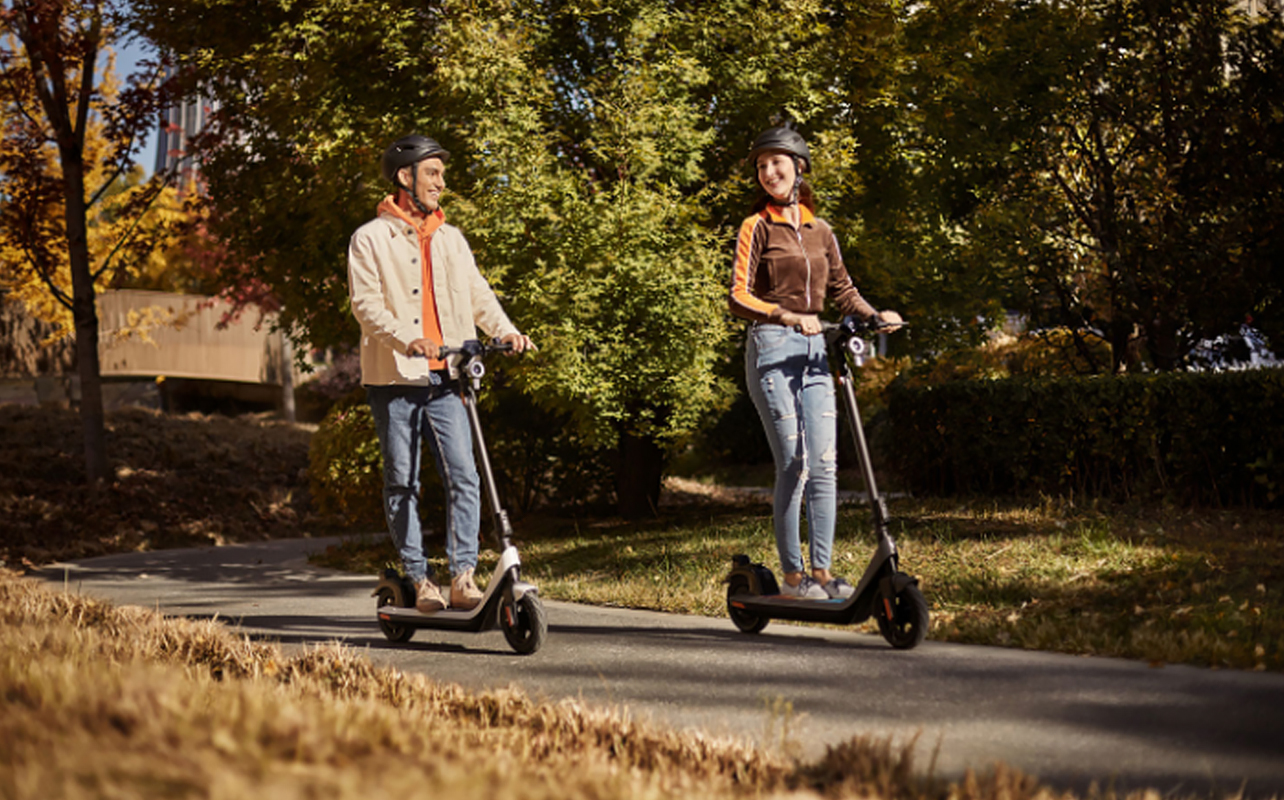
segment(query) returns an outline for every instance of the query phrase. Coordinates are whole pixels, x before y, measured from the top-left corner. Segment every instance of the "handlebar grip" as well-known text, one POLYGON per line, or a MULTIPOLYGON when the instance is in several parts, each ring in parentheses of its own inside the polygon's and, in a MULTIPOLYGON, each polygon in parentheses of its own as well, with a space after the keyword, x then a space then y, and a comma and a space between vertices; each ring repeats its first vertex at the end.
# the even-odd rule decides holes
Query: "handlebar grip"
POLYGON ((494 352, 510 352, 514 349, 512 343, 495 340, 490 343, 484 343, 477 340, 468 340, 460 347, 448 347, 443 345, 439 350, 436 358, 444 359, 450 356, 459 355, 467 358, 482 357, 494 352))

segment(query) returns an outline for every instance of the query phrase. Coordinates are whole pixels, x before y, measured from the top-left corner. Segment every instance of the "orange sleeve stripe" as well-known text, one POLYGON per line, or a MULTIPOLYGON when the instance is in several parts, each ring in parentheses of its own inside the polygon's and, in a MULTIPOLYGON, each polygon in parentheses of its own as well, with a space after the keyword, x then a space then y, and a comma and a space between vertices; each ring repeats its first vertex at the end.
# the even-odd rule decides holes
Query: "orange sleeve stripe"
POLYGON ((738 237, 733 267, 732 284, 730 296, 730 306, 733 313, 739 316, 765 321, 778 306, 760 299, 753 294, 750 285, 751 268, 756 259, 754 251, 754 241, 757 228, 761 221, 761 216, 755 215, 743 221, 738 237))

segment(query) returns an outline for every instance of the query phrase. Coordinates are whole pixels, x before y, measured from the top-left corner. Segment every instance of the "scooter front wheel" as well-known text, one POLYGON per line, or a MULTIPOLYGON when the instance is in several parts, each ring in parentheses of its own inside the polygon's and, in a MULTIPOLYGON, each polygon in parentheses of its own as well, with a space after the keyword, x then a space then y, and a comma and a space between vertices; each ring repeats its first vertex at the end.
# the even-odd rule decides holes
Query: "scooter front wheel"
MULTIPOLYGON (((413 627, 397 624, 379 617, 378 622, 380 629, 387 639, 393 642, 402 643, 409 641, 413 636, 415 632, 413 627)), ((377 608, 381 609, 386 606, 401 608, 408 607, 406 600, 397 589, 391 586, 384 586, 379 589, 377 596, 377 608)))
POLYGON ((546 614, 542 603, 537 595, 528 593, 515 601, 505 599, 501 604, 499 611, 499 623, 506 639, 511 647, 518 653, 524 655, 533 654, 541 647, 547 633, 547 623, 546 614))
POLYGON ((732 621, 741 632, 753 634, 761 632, 769 622, 769 618, 756 614, 736 605, 733 600, 733 596, 751 594, 751 590, 747 579, 742 576, 738 575, 730 579, 727 592, 727 610, 732 621))
POLYGON ((880 594, 876 599, 875 615, 880 632, 887 642, 897 649, 912 649, 922 642, 925 637, 929 624, 929 611, 927 601, 916 585, 910 584, 892 597, 888 598, 880 594))

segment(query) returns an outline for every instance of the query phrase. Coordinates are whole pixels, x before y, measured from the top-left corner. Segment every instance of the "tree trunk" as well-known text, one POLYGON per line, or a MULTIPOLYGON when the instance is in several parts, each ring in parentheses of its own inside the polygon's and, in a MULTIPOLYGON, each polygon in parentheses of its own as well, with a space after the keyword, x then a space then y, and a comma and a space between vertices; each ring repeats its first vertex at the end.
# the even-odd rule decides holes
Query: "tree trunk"
POLYGON ((88 247, 83 161, 78 147, 62 149, 62 163, 66 185, 66 231, 73 290, 73 316, 75 328, 77 371, 80 378, 80 412, 84 443, 86 481, 91 487, 98 485, 108 477, 98 345, 99 323, 96 307, 96 296, 88 247))
POLYGON ((664 461, 664 450, 652 440, 637 437, 626 433, 621 433, 617 450, 618 460, 616 471, 617 511, 622 517, 634 519, 655 516, 657 512, 664 461))
POLYGON ((296 407, 293 374, 294 359, 292 341, 285 331, 279 332, 281 343, 281 354, 280 358, 282 374, 282 415, 286 422, 291 423, 296 422, 296 407))
POLYGON ((1130 320, 1114 317, 1108 322, 1107 330, 1111 352, 1112 363, 1111 374, 1121 374, 1127 372, 1129 363, 1129 356, 1128 351, 1134 327, 1130 320))
POLYGON ((1177 321, 1162 316, 1154 321, 1148 327, 1146 345, 1156 369, 1162 372, 1168 372, 1176 370, 1180 364, 1183 355, 1177 321))

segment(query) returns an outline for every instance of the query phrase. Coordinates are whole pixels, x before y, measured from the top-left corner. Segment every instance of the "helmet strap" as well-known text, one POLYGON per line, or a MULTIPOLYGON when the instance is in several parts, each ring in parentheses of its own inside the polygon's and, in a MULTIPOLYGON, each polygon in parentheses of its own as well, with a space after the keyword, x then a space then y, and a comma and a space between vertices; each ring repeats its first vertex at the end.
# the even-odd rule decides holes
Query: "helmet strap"
POLYGON ((796 155, 790 154, 795 168, 795 180, 791 189, 790 196, 787 204, 791 206, 798 204, 800 189, 803 180, 802 176, 801 159, 796 155))
POLYGON ((412 170, 412 184, 409 191, 411 202, 419 212, 427 216, 430 212, 426 206, 417 196, 418 170, 418 162, 413 163, 415 164, 410 165, 412 170))

